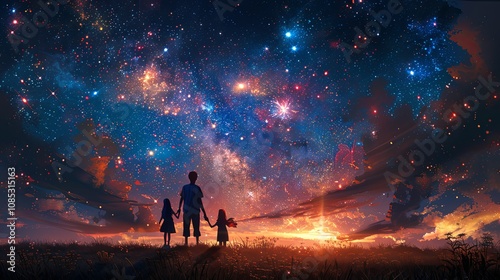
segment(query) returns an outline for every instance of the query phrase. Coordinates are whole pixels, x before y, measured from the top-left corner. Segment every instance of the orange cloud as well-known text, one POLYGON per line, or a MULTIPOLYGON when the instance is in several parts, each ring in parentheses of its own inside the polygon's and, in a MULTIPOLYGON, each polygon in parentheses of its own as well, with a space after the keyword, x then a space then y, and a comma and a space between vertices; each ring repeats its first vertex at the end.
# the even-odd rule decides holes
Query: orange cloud
POLYGON ((431 224, 433 223, 435 227, 434 231, 424 234, 423 239, 427 241, 435 239, 444 239, 447 233, 451 233, 456 234, 463 233, 474 238, 479 238, 482 234, 481 230, 483 226, 500 220, 500 205, 493 202, 489 196, 485 195, 479 195, 472 206, 466 204, 462 204, 453 212, 442 217, 437 216, 431 217, 430 216, 427 222, 431 224))
POLYGON ((110 161, 110 157, 95 157, 90 159, 91 164, 87 169, 87 171, 95 177, 94 182, 95 186, 100 186, 104 184, 106 170, 110 161))
POLYGON ((448 68, 448 72, 452 77, 466 79, 468 80, 477 78, 478 75, 488 72, 487 67, 481 55, 482 50, 478 38, 478 31, 474 30, 462 17, 453 30, 449 32, 450 40, 454 41, 461 47, 468 52, 470 56, 469 65, 464 63, 448 68))

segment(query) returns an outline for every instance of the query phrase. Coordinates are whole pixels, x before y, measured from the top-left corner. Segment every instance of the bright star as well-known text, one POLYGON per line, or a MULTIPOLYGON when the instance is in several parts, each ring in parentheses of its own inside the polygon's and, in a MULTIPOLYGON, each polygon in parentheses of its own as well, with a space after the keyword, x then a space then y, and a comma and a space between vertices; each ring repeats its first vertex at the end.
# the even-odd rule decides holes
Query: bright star
POLYGON ((410 73, 410 75, 414 76, 413 75, 415 74, 413 70, 411 70, 410 73))
POLYGON ((286 32, 285 36, 288 38, 292 37, 291 36, 291 32, 286 32))
POLYGON ((297 51, 297 47, 295 46, 293 46, 292 49, 292 51, 297 51))
POLYGON ((289 118, 291 113, 295 113, 297 111, 293 111, 291 108, 291 102, 288 100, 284 100, 278 101, 280 100, 276 100, 272 103, 274 103, 274 111, 273 116, 283 119, 287 119, 289 118))

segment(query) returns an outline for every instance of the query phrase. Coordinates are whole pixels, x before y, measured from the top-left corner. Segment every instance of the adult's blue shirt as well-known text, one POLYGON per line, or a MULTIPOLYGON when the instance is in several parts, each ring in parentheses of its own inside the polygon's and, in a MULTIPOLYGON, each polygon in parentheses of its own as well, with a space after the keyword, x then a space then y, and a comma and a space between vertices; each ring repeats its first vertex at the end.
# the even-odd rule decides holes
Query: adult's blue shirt
POLYGON ((186 184, 188 185, 184 185, 180 194, 184 201, 183 207, 183 211, 184 213, 189 212, 199 213, 202 204, 201 199, 203 196, 202 190, 201 189, 198 185, 194 184, 186 184))

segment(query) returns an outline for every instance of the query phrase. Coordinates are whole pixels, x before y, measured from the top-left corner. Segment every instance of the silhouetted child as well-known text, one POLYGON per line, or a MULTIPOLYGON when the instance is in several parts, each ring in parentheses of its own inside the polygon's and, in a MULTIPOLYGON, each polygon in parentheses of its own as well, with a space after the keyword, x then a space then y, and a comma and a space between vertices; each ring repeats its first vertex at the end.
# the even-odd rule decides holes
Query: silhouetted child
POLYGON ((205 219, 212 228, 218 225, 217 240, 219 242, 219 246, 226 246, 226 242, 229 240, 228 235, 227 227, 225 226, 231 227, 235 227, 236 229, 237 223, 231 218, 227 219, 225 211, 226 210, 220 209, 218 213, 218 218, 215 224, 211 224, 208 218, 205 219))
POLYGON ((163 224, 161 224, 160 231, 164 233, 164 247, 170 247, 170 245, 171 233, 175 233, 176 232, 173 219, 172 216, 173 215, 177 218, 179 218, 179 214, 174 212, 171 206, 171 204, 168 198, 165 198, 161 216, 159 223, 159 225, 163 219, 163 224), (167 238, 167 233, 168 235, 168 241, 167 238))

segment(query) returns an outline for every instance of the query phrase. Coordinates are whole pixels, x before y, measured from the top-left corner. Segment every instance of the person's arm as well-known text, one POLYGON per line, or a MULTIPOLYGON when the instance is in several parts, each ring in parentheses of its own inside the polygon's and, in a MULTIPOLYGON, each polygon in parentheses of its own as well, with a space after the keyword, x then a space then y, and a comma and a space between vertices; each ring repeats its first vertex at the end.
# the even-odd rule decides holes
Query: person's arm
POLYGON ((163 217, 161 217, 158 223, 159 225, 163 219, 163 217))
POLYGON ((177 214, 180 214, 180 210, 183 202, 184 201, 183 194, 184 188, 183 188, 180 194, 181 197, 179 202, 179 206, 177 212, 177 214))
POLYGON ((216 223, 212 225, 209 220, 208 217, 206 220, 211 228, 215 227, 217 224, 218 223, 216 223))
POLYGON ((199 197, 200 206, 202 207, 200 207, 204 215, 204 219, 208 219, 206 212, 204 208, 203 202, 202 200, 203 196, 203 192, 202 192, 201 188, 198 187, 200 198, 199 197))
POLYGON ((175 210, 171 209, 173 215, 177 218, 179 218, 179 214, 181 213, 177 213, 173 211, 175 210))
POLYGON ((200 198, 201 209, 204 215, 204 218, 207 219, 208 219, 206 212, 203 205, 202 199, 200 198))
POLYGON ((213 227, 209 220, 209 219, 206 215, 204 218, 205 222, 206 220, 207 222, 210 226, 211 227, 213 227))

